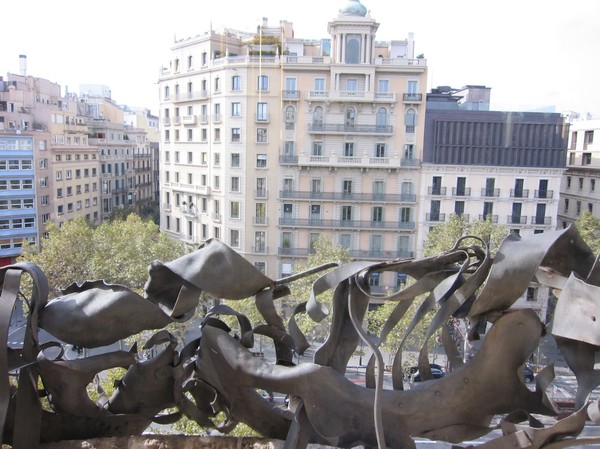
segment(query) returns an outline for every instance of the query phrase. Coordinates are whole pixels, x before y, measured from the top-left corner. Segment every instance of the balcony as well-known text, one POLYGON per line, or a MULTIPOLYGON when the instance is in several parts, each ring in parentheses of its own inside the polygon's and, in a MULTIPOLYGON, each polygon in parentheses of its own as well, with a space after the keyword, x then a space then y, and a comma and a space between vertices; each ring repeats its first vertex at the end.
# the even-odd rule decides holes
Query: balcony
POLYGON ((284 217, 279 219, 279 226, 288 227, 316 227, 325 228, 348 229, 374 229, 397 230, 415 230, 415 222, 396 222, 380 221, 358 220, 327 219, 315 218, 292 218, 284 217))
POLYGON ((373 157, 343 156, 298 156, 298 165, 304 166, 327 167, 349 167, 372 168, 381 168, 388 169, 401 168, 400 159, 396 157, 382 158, 373 157))
POLYGON ((180 93, 175 94, 173 100, 175 102, 183 102, 196 100, 200 100, 208 98, 208 91, 204 90, 200 91, 180 93))
POLYGON ((288 100, 299 100, 300 98, 300 91, 298 90, 284 90, 283 89, 282 94, 283 99, 288 100))
POLYGON ((498 188, 490 189, 486 188, 482 188, 481 191, 481 197, 499 197, 500 195, 500 189, 498 188))
POLYGON ((181 118, 180 116, 176 116, 172 118, 172 124, 175 125, 180 125, 181 123, 181 118))
POLYGON ((263 113, 259 114, 255 114, 255 122, 258 123, 269 123, 270 121, 270 114, 266 113, 267 114, 263 113))
POLYGON ((268 225, 268 218, 266 217, 256 216, 254 217, 253 218, 253 224, 256 225, 268 225))
POLYGON ((510 192, 510 197, 513 198, 520 198, 527 199, 529 195, 529 189, 511 189, 510 192))
POLYGON ((453 187, 452 190, 452 196, 463 197, 467 197, 471 196, 471 188, 469 187, 461 188, 453 187))
POLYGON ((428 189, 428 195, 443 196, 445 196, 447 191, 446 187, 433 186, 429 186, 428 189))
POLYGON ((463 219, 464 223, 469 223, 470 219, 470 215, 469 214, 459 213, 454 213, 450 214, 450 217, 457 216, 461 217, 463 219))
POLYGON ((485 214, 480 214, 479 217, 479 221, 486 221, 488 218, 491 222, 492 223, 498 223, 498 215, 493 215, 489 214, 483 215, 485 214))
POLYGON ((535 190, 534 193, 534 198, 539 199, 552 199, 553 197, 553 191, 551 190, 535 190))
POLYGON ((292 155, 280 155, 279 158, 279 163, 282 165, 294 165, 298 164, 298 156, 292 155))
POLYGON ((429 222, 444 222, 445 220, 445 214, 443 213, 427 213, 426 216, 426 221, 429 222))
POLYGON ((404 93, 403 96, 403 103, 408 104, 418 104, 422 103, 422 94, 418 93, 404 93))
POLYGON ((268 252, 268 247, 265 246, 267 245, 259 245, 257 246, 252 246, 252 252, 256 254, 267 254, 268 252))
POLYGON ((304 248, 282 247, 278 247, 278 254, 281 255, 296 257, 307 257, 310 253, 309 249, 308 248, 304 248))
POLYGON ((307 101, 322 101, 327 100, 327 101, 350 102, 383 102, 396 103, 396 94, 388 92, 355 91, 309 91, 307 94, 307 101))
POLYGON ((351 126, 343 124, 326 124, 318 122, 314 122, 308 125, 308 133, 331 134, 355 134, 378 135, 385 135, 383 134, 391 135, 393 131, 393 125, 359 125, 351 126))
POLYGON ((183 116, 183 124, 186 125, 195 125, 197 121, 197 116, 193 115, 185 115, 187 116, 183 116))
POLYGON ((420 159, 408 158, 402 158, 401 161, 401 166, 404 167, 418 167, 422 164, 420 159))
POLYGON ((552 217, 538 216, 532 216, 531 219, 531 224, 534 225, 543 225, 547 226, 552 224, 552 217))
POLYGON ((527 224, 527 216, 521 215, 508 215, 507 218, 507 224, 514 224, 523 225, 527 224))
POLYGON ((206 195, 210 194, 211 190, 209 186, 204 185, 204 186, 192 184, 187 184, 176 182, 164 182, 162 186, 166 187, 183 192, 190 193, 198 193, 206 195))
POLYGON ((310 201, 315 200, 343 201, 362 202, 406 203, 416 203, 416 194, 395 194, 373 193, 354 193, 332 192, 289 191, 279 191, 279 199, 306 200, 310 201))
POLYGON ((375 259, 379 260, 402 259, 409 259, 414 257, 414 253, 412 251, 404 250, 399 250, 395 251, 391 250, 386 251, 384 250, 349 250, 349 255, 354 259, 375 259))
POLYGON ((283 56, 283 62, 287 64, 311 64, 309 65, 316 64, 331 64, 331 57, 326 56, 322 57, 308 56, 283 56))

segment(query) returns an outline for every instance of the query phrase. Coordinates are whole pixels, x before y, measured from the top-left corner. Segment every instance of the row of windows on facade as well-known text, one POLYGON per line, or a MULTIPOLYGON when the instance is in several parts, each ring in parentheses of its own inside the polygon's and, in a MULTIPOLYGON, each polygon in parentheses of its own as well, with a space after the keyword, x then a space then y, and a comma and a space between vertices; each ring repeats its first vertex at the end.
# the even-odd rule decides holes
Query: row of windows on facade
MULTIPOLYGON (((584 133, 583 147, 584 151, 587 147, 587 145, 593 144, 594 140, 594 130, 586 130, 582 133, 584 133)), ((578 138, 578 134, 581 132, 575 131, 571 133, 571 142, 570 149, 575 150, 577 146, 578 138)))
MULTIPOLYGON (((528 223, 538 225, 552 225, 552 217, 546 216, 546 204, 542 203, 536 204, 536 209, 535 214, 529 221, 527 216, 523 215, 523 203, 513 203, 511 214, 507 216, 506 223, 524 225, 528 223)), ((442 213, 441 200, 431 200, 429 212, 426 216, 426 221, 442 222, 446 220, 446 214, 442 213)), ((484 202, 482 213, 477 219, 482 220, 490 219, 494 223, 499 223, 499 217, 494 214, 494 202, 484 202)), ((470 218, 465 212, 465 201, 455 201, 453 213, 462 216, 466 219, 470 218)))
MULTIPOLYGON (((344 122, 341 126, 333 124, 331 130, 351 132, 357 130, 371 129, 370 124, 357 125, 356 110, 352 107, 347 109, 344 122)), ((388 114, 387 109, 382 107, 377 112, 375 116, 375 126, 371 131, 388 133, 392 133, 392 127, 388 126, 388 114)), ((325 123, 323 109, 320 105, 314 108, 312 120, 309 127, 313 131, 325 131, 330 130, 325 123)), ((412 133, 416 132, 417 115, 415 109, 410 108, 405 112, 405 133, 412 133)), ((270 122, 270 116, 267 112, 267 103, 258 103, 257 112, 255 118, 256 122, 270 122)), ((285 114, 285 130, 295 130, 295 110, 289 105, 285 114)), ((256 142, 267 142, 268 128, 257 128, 256 142)), ((241 129, 237 127, 231 127, 231 142, 239 142, 241 138, 241 129)), ((235 101, 232 105, 232 117, 241 117, 241 104, 235 101)), ((216 104, 213 122, 221 122, 220 104, 216 104)), ((200 128, 200 141, 208 142, 208 128, 200 128)), ((221 141, 221 128, 214 128, 212 140, 216 142, 221 141)), ((186 129, 187 141, 194 141, 194 129, 186 129)), ((204 109, 207 105, 203 105, 203 112, 201 116, 201 123, 208 123, 208 116, 204 109)), ((181 141, 180 129, 174 129, 174 141, 181 141)), ((171 130, 167 129, 164 135, 165 142, 171 142, 171 130)), ((188 115, 193 116, 191 106, 188 106, 188 115)), ((178 115, 173 122, 177 124, 181 122, 178 115)), ((167 118, 164 124, 170 124, 171 120, 167 118)))
MULTIPOLYGON (((517 177, 514 181, 514 186, 510 191, 510 197, 515 198, 529 198, 529 189, 525 189, 525 179, 517 177)), ((540 199, 552 199, 554 194, 553 190, 548 190, 549 183, 549 179, 539 179, 538 186, 534 193, 534 197, 540 199)), ((471 196, 471 188, 467 186, 467 177, 456 177, 456 186, 452 188, 452 196, 471 196)), ((501 193, 500 189, 496 187, 496 178, 485 178, 485 186, 481 190, 481 196, 486 197, 499 197, 501 193)), ((432 176, 432 185, 428 187, 428 195, 445 195, 449 193, 446 188, 442 184, 442 176, 432 176)))
MULTIPOLYGON (((415 201, 412 181, 402 181, 401 186, 401 194, 400 199, 404 201, 415 201)), ((257 197, 267 197, 267 178, 260 177, 256 178, 254 195, 257 197)), ((373 200, 386 193, 385 181, 380 179, 375 179, 372 183, 372 191, 371 196, 373 200)), ((350 179, 345 179, 340 182, 341 193, 345 195, 350 195, 354 193, 362 193, 355 190, 355 181, 350 179)), ((323 193, 323 182, 322 178, 311 178, 311 193, 323 193)), ((240 177, 236 176, 230 177, 229 192, 240 192, 240 177)), ((294 192, 294 178, 284 178, 282 186, 283 192, 294 192)), ((221 177, 218 175, 214 175, 212 188, 217 191, 221 191, 221 177)), ((199 186, 207 186, 208 175, 201 173, 199 186)), ((186 181, 189 186, 194 184, 194 173, 187 173, 186 181)), ((174 174, 174 183, 181 183, 180 172, 175 171, 174 174)), ((171 171, 165 171, 165 182, 171 182, 171 171)), ((169 196, 169 191, 165 193, 169 196)))
MULTIPOLYGON (((98 205, 98 199, 99 198, 95 197, 91 199, 86 199, 83 201, 79 200, 74 203, 68 203, 66 209, 67 213, 71 213, 75 210, 82 210, 83 207, 88 208, 98 205)), ((57 215, 63 215, 65 210, 64 205, 57 205, 57 215)))
MULTIPOLYGON (((200 152, 200 161, 194 161, 194 152, 188 151, 185 163, 190 164, 198 163, 202 165, 208 165, 208 152, 200 152)), ((388 157, 387 143, 376 143, 373 152, 373 157, 378 158, 384 158, 388 157)), ((354 142, 344 142, 342 149, 342 157, 356 157, 357 154, 354 142)), ((316 141, 312 143, 311 152, 311 156, 325 156, 324 149, 322 141, 316 141)), ((403 159, 414 160, 415 152, 415 144, 405 144, 402 155, 403 159)), ((283 157, 290 156, 294 156, 296 152, 294 141, 285 141, 283 148, 284 153, 283 157)), ((259 153, 256 157, 256 168, 267 168, 267 154, 259 153)), ((231 153, 230 167, 235 168, 240 168, 240 153, 231 153)), ((221 162, 220 153, 213 153, 213 167, 221 167, 221 162)), ((174 163, 184 163, 179 151, 174 151, 174 163)), ((165 151, 165 164, 171 163, 171 151, 165 151)))
MULTIPOLYGON (((269 91, 269 75, 257 75, 256 91, 269 91)), ((344 91, 354 92, 358 91, 359 85, 359 78, 350 77, 345 79, 344 91)), ((285 77, 284 84, 284 91, 288 93, 297 92, 297 78, 293 77, 285 77)), ((322 77, 315 77, 313 80, 313 92, 326 92, 326 79, 322 77)), ((242 79, 240 75, 232 75, 230 85, 230 91, 239 93, 242 89, 242 79)), ((386 93, 390 92, 390 79, 380 78, 377 81, 377 93, 386 93)), ((412 94, 418 93, 418 80, 407 80, 407 93, 412 94)), ((213 82, 213 92, 220 93, 222 89, 222 77, 216 76, 213 82)), ((200 91, 202 95, 207 95, 208 91, 208 80, 203 78, 200 82, 200 91)), ((193 82, 189 81, 186 86, 186 94, 188 98, 194 94, 194 86, 193 82)), ((179 84, 174 84, 174 93, 175 99, 180 99, 183 93, 179 84)), ((164 100, 171 100, 171 86, 165 84, 164 89, 164 100)))
MULTIPOLYGON (((6 150, 10 150, 33 151, 33 138, 0 138, 0 151, 6 150)), ((40 145, 46 141, 40 140, 40 145)))
POLYGON ((28 228, 35 228, 35 217, 29 217, 27 218, 0 218, 0 230, 10 230, 28 228))
MULTIPOLYGON (((89 154, 83 154, 83 159, 81 154, 74 153, 76 154, 64 154, 64 160, 66 161, 77 160, 94 160, 98 159, 96 154, 91 154, 91 158, 89 154)), ((55 156, 55 162, 59 162, 63 161, 63 156, 62 154, 58 154, 56 155, 55 156)), ((47 164, 47 159, 44 159, 46 162, 47 164)), ((45 168, 47 167, 43 167, 41 168, 45 168)))
POLYGON ((36 236, 30 236, 26 238, 9 238, 11 239, 6 238, 0 239, 0 250, 21 249, 25 244, 35 245, 36 241, 36 236))
MULTIPOLYGON (((388 215, 392 210, 400 223, 411 223, 414 212, 412 207, 397 207, 371 206, 370 211, 370 222, 384 222, 385 213, 387 208, 388 215)), ((353 205, 341 205, 339 209, 339 219, 342 221, 354 221, 359 219, 361 207, 353 205)), ((183 207, 184 211, 195 212, 197 209, 193 196, 189 195, 185 196, 179 193, 175 193, 175 207, 183 207)), ((255 203, 255 213, 254 220, 255 224, 267 224, 267 207, 266 203, 255 203)), ((243 208, 241 201, 229 201, 229 218, 234 219, 240 219, 243 208)), ((322 208, 320 204, 310 204, 308 207, 309 217, 313 220, 323 218, 322 208)), ((295 218, 297 207, 291 203, 284 203, 282 206, 282 218, 295 218)), ((200 211, 203 213, 208 213, 208 206, 209 200, 203 196, 200 200, 200 211)), ((216 198, 213 202, 213 212, 219 217, 221 213, 221 201, 216 198)), ((170 192, 165 192, 165 202, 167 206, 171 206, 171 196, 170 192)))
MULTIPOLYGON (((594 178, 589 178, 589 190, 590 192, 594 192, 596 187, 596 179, 594 178)), ((579 191, 584 189, 584 184, 585 178, 579 176, 578 181, 578 187, 579 191)), ((566 180, 566 189, 568 190, 572 188, 572 177, 567 175, 566 180)))
MULTIPOLYGON (((580 215, 582 211, 582 201, 578 200, 577 199, 575 206, 575 213, 576 215, 580 215)), ((569 198, 565 198, 564 201, 564 212, 567 213, 569 212, 570 202, 569 198)), ((587 204, 587 208, 588 212, 593 213, 593 203, 589 202, 587 204)))

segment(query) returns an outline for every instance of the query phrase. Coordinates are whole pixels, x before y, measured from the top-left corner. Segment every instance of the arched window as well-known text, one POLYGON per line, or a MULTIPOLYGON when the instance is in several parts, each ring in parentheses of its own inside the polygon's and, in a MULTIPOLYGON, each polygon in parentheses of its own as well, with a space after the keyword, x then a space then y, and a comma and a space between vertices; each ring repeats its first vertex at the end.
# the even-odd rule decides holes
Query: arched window
POLYGON ((288 122, 295 122, 295 109, 294 107, 290 105, 291 106, 287 106, 285 110, 285 121, 288 122))
POLYGON ((406 111, 405 118, 406 133, 413 133, 415 132, 416 118, 416 111, 411 108, 406 111))
POLYGON ((313 129, 320 128, 324 127, 323 126, 323 108, 320 106, 316 106, 313 112, 313 129))
POLYGON ((346 45, 346 49, 345 62, 349 64, 358 64, 360 61, 360 36, 351 35, 347 37, 346 45))
POLYGON ((345 120, 345 127, 350 128, 354 128, 355 125, 356 111, 353 107, 349 107, 346 111, 345 120))
POLYGON ((285 128, 288 130, 293 130, 295 126, 295 107, 290 105, 286 107, 285 112, 285 128))
POLYGON ((384 128, 387 124, 387 110, 382 107, 378 109, 376 116, 376 124, 377 128, 384 128))

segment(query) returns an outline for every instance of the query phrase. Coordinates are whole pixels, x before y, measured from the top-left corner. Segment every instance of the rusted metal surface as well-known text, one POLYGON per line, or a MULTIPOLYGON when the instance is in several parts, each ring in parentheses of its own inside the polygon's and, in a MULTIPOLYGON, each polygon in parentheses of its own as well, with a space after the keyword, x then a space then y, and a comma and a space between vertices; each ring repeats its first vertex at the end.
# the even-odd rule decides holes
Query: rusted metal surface
POLYGON ((3 440, 17 449, 34 448, 45 442, 141 434, 152 422, 171 423, 185 415, 203 427, 227 433, 242 421, 264 436, 284 440, 284 449, 302 449, 311 443, 341 447, 415 448, 414 437, 460 443, 492 432, 492 419, 500 415, 502 436, 480 447, 554 448, 596 441, 576 438, 587 421, 600 423, 599 402, 589 402, 587 396, 600 382, 600 373, 594 369, 594 358, 600 344, 597 261, 574 227, 523 238, 511 234, 492 257, 483 241, 461 238, 451 250, 431 258, 325 265, 310 271, 322 273, 309 295, 287 322, 278 314, 276 306, 308 272, 283 279, 269 279, 236 252, 218 240, 208 240, 203 247, 179 259, 165 263, 153 261, 143 296, 126 288, 99 280, 70 285, 60 297, 48 301, 48 283, 38 266, 22 263, 0 269, 0 338, 6 350, 0 352, 0 428, 3 440), (446 376, 403 391, 401 343, 392 366, 393 389, 383 388, 383 358, 379 349, 415 301, 421 301, 404 340, 431 309, 435 310, 418 358, 422 378, 432 378, 428 356, 430 339, 443 328, 442 341, 453 368, 446 376), (536 375, 536 389, 532 392, 522 381, 521 370, 536 349, 548 326, 579 384, 575 411, 545 429, 533 415, 556 416, 560 409, 545 393, 554 376, 551 364, 536 375), (186 321, 193 316, 202 292, 227 300, 253 298, 263 320, 254 323, 235 309, 235 301, 216 306, 203 317, 201 338, 183 345, 163 328, 172 321, 186 321), (369 276, 388 271, 406 274, 413 280, 407 287, 384 299, 398 304, 377 333, 364 332, 370 299, 369 276), (142 330, 158 330, 144 348, 155 348, 158 354, 146 361, 135 350, 66 360, 63 346, 67 344, 88 348, 103 347, 142 330), (542 323, 534 311, 511 309, 532 280, 551 287, 559 297, 554 323, 542 323), (34 286, 22 349, 8 347, 7 338, 10 320, 23 274, 31 277, 34 286), (316 351, 312 363, 294 364, 293 353, 301 354, 311 346, 295 322, 298 314, 307 314, 316 322, 331 314, 332 323, 327 340, 316 351), (119 366, 127 370, 111 396, 92 401, 85 390, 99 372, 119 366), (469 323, 470 338, 484 338, 476 356, 463 363, 450 333, 458 319, 469 323), (375 354, 367 365, 366 386, 357 385, 344 376, 351 358, 362 342, 375 354), (253 357, 255 334, 272 338, 276 352, 275 360, 253 357), (284 408, 259 395, 258 389, 291 395, 289 406, 284 408), (333 306, 330 311, 319 300, 319 295, 333 289, 333 306), (42 346, 37 336, 41 327, 57 339, 42 346), (238 325, 232 330, 219 318, 225 315, 236 316, 238 325), (45 345, 59 351, 52 357, 45 345), (9 375, 17 380, 9 385, 9 375))

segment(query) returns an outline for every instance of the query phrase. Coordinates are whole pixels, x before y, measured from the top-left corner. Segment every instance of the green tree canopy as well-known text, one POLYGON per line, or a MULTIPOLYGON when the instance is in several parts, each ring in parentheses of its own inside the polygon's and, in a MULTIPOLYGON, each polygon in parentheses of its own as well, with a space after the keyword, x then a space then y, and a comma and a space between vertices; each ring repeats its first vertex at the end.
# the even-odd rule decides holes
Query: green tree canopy
MULTIPOLYGON (((341 265, 349 262, 352 260, 347 249, 341 245, 334 243, 325 236, 320 236, 314 243, 311 252, 306 261, 296 264, 293 270, 294 274, 298 274, 308 270, 328 263, 335 262, 341 265)), ((292 284, 289 305, 293 307, 309 299, 313 282, 327 272, 322 270, 321 272, 302 278, 292 284)), ((302 314, 297 316, 298 323, 300 328, 305 334, 314 337, 324 337, 329 330, 331 314, 320 323, 316 323, 306 314, 302 314)), ((331 312, 333 299, 333 289, 322 294, 318 298, 319 302, 323 303, 331 312)))
MULTIPOLYGON (((450 250, 459 238, 468 235, 472 235, 481 238, 489 247, 491 252, 495 253, 501 243, 504 239, 509 234, 509 230, 506 226, 492 223, 490 219, 471 223, 467 223, 461 215, 452 215, 448 222, 437 225, 431 229, 425 240, 423 252, 425 256, 435 255, 450 250)), ((473 243, 478 244, 479 242, 475 241, 471 242, 465 241, 465 244, 473 243)))
POLYGON ((584 211, 580 216, 576 223, 576 226, 582 238, 590 247, 595 254, 600 253, 600 219, 588 211, 584 211))
POLYGON ((54 223, 49 223, 48 230, 49 236, 42 241, 42 250, 30 246, 24 250, 18 260, 31 262, 39 266, 47 276, 51 291, 51 297, 59 295, 61 289, 75 282, 102 279, 109 283, 119 284, 138 291, 142 289, 148 277, 148 267, 151 261, 156 259, 167 262, 185 254, 185 249, 181 243, 159 232, 158 226, 150 221, 145 221, 135 214, 130 214, 124 219, 104 223, 97 227, 91 227, 83 217, 63 223, 60 227, 54 223))

